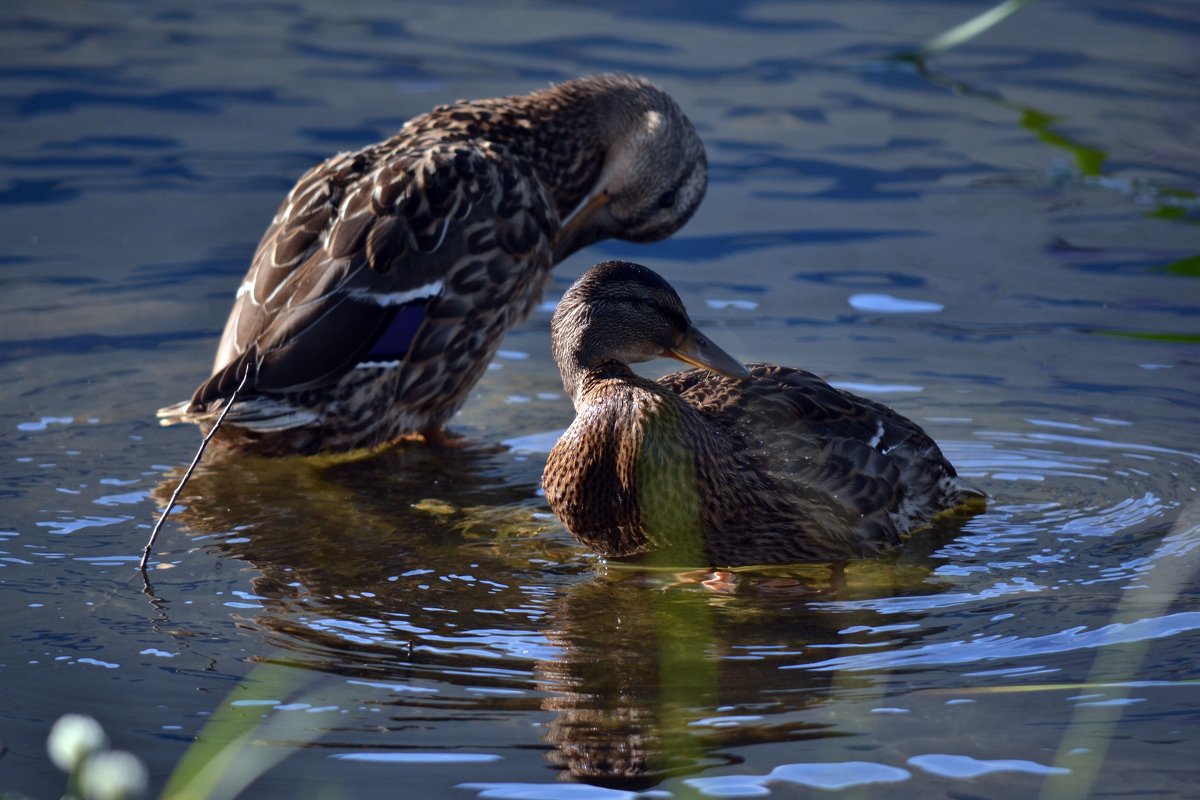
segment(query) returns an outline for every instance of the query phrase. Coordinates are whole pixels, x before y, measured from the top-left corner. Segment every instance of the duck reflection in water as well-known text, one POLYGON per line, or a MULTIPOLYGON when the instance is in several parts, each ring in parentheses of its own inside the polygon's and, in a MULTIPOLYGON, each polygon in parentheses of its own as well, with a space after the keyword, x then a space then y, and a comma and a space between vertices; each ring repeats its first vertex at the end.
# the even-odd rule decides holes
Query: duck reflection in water
MULTIPOLYGON (((908 549, 898 558, 851 563, 839 584, 828 565, 737 571, 719 593, 701 583, 704 575, 595 564, 559 528, 539 519, 530 465, 517 472, 508 456, 491 452, 399 447, 370 460, 321 466, 302 460, 235 461, 196 473, 175 521, 230 559, 254 565, 258 609, 231 609, 240 630, 260 641, 263 652, 303 666, 315 677, 333 676, 344 707, 382 706, 385 715, 339 721, 338 743, 366 749, 426 747, 430 725, 453 738, 459 725, 476 746, 492 749, 545 746, 547 762, 566 779, 635 790, 737 758, 729 749, 764 742, 790 742, 844 734, 812 721, 811 707, 821 701, 831 673, 779 668, 825 659, 831 646, 860 639, 845 628, 882 623, 873 612, 831 614, 814 605, 815 600, 940 590, 924 582, 935 562, 908 549), (527 725, 480 725, 498 716, 527 725)), ((170 598, 182 571, 161 572, 160 592, 170 598)))
POLYGON ((645 790, 668 778, 739 761, 730 748, 766 742, 791 742, 837 735, 827 724, 805 721, 802 711, 820 702, 832 676, 825 672, 779 671, 780 661, 767 655, 783 643, 832 643, 839 639, 832 617, 803 611, 800 593, 789 598, 776 594, 765 604, 763 595, 719 595, 696 584, 663 584, 673 576, 636 574, 601 578, 572 587, 559 601, 548 638, 561 652, 558 659, 541 661, 536 668, 541 687, 550 693, 543 706, 558 713, 548 725, 546 740, 554 746, 546 758, 565 778, 625 790, 645 790))
MULTIPOLYGON (((201 465, 185 486, 178 511, 172 515, 190 535, 203 537, 227 553, 256 565, 264 574, 257 582, 271 581, 273 575, 288 583, 302 582, 312 592, 336 594, 415 567, 427 561, 474 560, 474 551, 491 551, 496 535, 517 524, 526 538, 539 527, 528 499, 535 493, 536 476, 513 470, 511 460, 492 448, 450 448, 435 450, 404 444, 358 460, 318 459, 226 458, 201 465)), ((164 505, 182 472, 177 469, 155 489, 155 498, 164 505)), ((158 556, 168 559, 172 533, 167 535, 158 556)))

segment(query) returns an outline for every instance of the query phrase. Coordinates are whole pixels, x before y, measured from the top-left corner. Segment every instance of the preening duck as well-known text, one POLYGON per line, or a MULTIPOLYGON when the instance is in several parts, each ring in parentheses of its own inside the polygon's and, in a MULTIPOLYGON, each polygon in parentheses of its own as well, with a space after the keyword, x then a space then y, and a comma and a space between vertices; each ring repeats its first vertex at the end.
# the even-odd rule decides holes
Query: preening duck
POLYGON ((902 536, 945 510, 980 502, 984 494, 959 477, 934 442, 917 424, 881 404, 838 389, 808 371, 769 364, 740 364, 694 328, 676 291, 654 271, 628 262, 606 262, 592 267, 563 295, 552 320, 552 350, 566 390, 574 402, 576 418, 551 451, 542 476, 547 503, 574 537, 603 556, 617 558, 662 551, 673 564, 717 566, 841 560, 878 555, 899 545, 902 536), (634 374, 629 364, 669 356, 698 367, 653 381, 634 374))
POLYGON ((233 304, 209 377, 188 401, 160 410, 164 424, 187 421, 209 429, 243 377, 249 376, 215 438, 229 448, 266 455, 342 451, 380 445, 414 433, 436 443, 495 353, 504 334, 536 307, 551 267, 579 248, 609 236, 640 242, 667 238, 691 217, 706 191, 706 153, 690 122, 668 94, 644 79, 621 75, 583 77, 527 95, 453 103, 410 120, 393 138, 357 151, 336 155, 305 174, 288 195, 263 237, 233 304))

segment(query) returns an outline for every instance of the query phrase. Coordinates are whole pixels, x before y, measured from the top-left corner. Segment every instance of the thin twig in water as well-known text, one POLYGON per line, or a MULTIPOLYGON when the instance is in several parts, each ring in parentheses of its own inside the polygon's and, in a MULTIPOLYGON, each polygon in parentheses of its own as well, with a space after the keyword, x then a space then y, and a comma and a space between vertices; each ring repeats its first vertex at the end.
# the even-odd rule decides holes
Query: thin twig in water
POLYGON ((139 566, 144 578, 147 570, 147 564, 155 541, 167 517, 176 503, 181 492, 196 468, 207 446, 219 428, 226 415, 237 398, 238 394, 244 386, 251 372, 251 367, 247 363, 247 367, 238 385, 234 390, 210 431, 205 435, 191 463, 170 498, 153 529, 149 539, 143 551, 139 566))

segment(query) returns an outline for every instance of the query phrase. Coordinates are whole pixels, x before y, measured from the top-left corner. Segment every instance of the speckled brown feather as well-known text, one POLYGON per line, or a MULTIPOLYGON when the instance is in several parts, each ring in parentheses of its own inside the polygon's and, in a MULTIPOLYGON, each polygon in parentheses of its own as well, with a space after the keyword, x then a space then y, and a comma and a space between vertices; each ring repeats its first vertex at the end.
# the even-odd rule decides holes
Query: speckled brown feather
POLYGON ((209 424, 248 366, 252 369, 252 388, 235 404, 220 434, 226 444, 263 454, 308 453, 376 446, 409 432, 437 431, 463 403, 508 329, 525 318, 540 299, 563 219, 590 193, 609 191, 613 228, 587 232, 572 248, 611 234, 641 241, 669 235, 690 217, 704 192, 704 151, 686 118, 671 99, 647 81, 626 76, 591 76, 524 96, 457 102, 412 119, 390 140, 330 159, 307 172, 288 195, 262 239, 227 322, 210 377, 188 403, 162 409, 161 417, 209 424), (362 362, 405 306, 420 306, 420 323, 401 362, 376 367, 362 362), (662 130, 674 141, 649 143, 665 153, 650 168, 636 148, 646 142, 647 120, 667 120, 662 130), (656 208, 654 199, 677 188, 688 195, 677 207, 656 208), (619 150, 623 172, 609 167, 619 150))
MULTIPOLYGON (((594 294, 570 290, 555 317, 556 353, 578 415, 553 449, 542 474, 547 503, 577 539, 606 557, 623 557, 665 550, 672 563, 723 566, 858 558, 877 555, 899 545, 902 536, 940 512, 983 496, 960 478, 932 440, 916 424, 887 407, 833 387, 810 372, 768 364, 748 364, 748 380, 693 369, 650 381, 638 376, 618 358, 588 352, 577 343, 602 341, 570 323, 586 319, 596 335, 612 326, 615 336, 629 337, 654 312, 643 307, 628 318, 613 320, 621 310, 576 314, 594 300, 594 294)), ((657 305, 671 299, 655 288, 657 305)), ((631 281, 626 294, 636 297, 638 287, 631 281)))

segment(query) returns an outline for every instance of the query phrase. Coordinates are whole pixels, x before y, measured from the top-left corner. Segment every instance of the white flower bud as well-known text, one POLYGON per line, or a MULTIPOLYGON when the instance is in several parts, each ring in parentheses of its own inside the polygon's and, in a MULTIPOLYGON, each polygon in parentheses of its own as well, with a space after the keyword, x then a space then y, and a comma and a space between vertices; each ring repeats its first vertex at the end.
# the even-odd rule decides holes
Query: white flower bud
POLYGON ((148 778, 146 769, 137 757, 125 751, 108 751, 93 755, 84 762, 79 777, 79 785, 84 797, 90 800, 124 800, 129 797, 142 795, 146 791, 148 778))
POLYGON ((72 772, 84 758, 97 751, 107 749, 108 739, 101 726, 90 716, 78 714, 67 714, 58 719, 51 729, 48 739, 47 748, 52 762, 62 770, 72 772))

